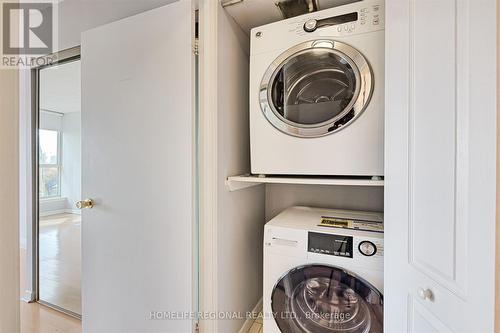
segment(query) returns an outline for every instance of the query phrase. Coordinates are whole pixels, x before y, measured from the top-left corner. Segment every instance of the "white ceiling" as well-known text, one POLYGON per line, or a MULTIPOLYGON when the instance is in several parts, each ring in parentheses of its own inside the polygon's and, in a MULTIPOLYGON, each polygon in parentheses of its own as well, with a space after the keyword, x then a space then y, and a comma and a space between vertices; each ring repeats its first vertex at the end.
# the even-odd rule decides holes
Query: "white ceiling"
MULTIPOLYGON (((179 0, 65 0, 60 2, 57 7, 58 17, 57 25, 58 25, 57 33, 58 37, 58 50, 62 50, 76 46, 81 44, 80 38, 82 32, 102 25, 171 3, 179 0)), ((212 2, 217 0, 208 0, 212 2)))
POLYGON ((51 67, 45 68, 40 71, 40 109, 62 113, 80 112, 81 108, 81 87, 80 60, 51 67))

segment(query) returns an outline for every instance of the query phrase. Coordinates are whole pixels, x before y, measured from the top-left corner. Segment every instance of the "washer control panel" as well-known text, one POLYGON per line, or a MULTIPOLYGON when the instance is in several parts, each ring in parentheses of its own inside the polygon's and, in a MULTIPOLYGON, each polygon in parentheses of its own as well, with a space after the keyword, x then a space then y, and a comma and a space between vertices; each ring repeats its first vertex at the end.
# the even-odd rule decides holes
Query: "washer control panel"
POLYGON ((308 232, 308 252, 344 257, 353 258, 353 236, 332 234, 328 234, 312 232, 308 232))
POLYGON ((309 231, 308 236, 307 251, 310 253, 348 258, 361 257, 383 257, 383 238, 377 237, 372 238, 366 237, 359 237, 346 234, 323 233, 309 231))

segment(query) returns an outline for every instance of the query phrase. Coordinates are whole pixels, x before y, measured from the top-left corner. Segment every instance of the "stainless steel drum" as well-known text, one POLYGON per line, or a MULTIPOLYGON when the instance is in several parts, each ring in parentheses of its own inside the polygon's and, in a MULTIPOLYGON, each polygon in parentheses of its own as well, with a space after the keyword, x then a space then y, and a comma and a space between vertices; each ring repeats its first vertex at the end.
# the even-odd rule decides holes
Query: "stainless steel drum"
POLYGON ((309 265, 292 269, 277 284, 273 291, 272 298, 272 309, 277 324, 282 332, 293 333, 330 333, 334 332, 353 333, 383 333, 383 299, 381 293, 364 280, 340 268, 323 265, 309 265))

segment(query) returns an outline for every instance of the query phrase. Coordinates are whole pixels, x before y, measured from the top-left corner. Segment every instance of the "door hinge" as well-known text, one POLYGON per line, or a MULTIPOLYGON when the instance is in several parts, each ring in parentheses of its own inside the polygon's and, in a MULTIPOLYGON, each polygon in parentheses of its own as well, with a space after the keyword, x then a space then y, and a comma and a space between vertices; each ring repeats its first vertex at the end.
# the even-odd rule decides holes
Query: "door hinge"
POLYGON ((196 322, 195 325, 195 331, 194 329, 195 333, 200 333, 200 331, 199 322, 196 322))
POLYGON ((193 53, 196 55, 199 55, 199 38, 195 38, 194 41, 193 49, 193 53))

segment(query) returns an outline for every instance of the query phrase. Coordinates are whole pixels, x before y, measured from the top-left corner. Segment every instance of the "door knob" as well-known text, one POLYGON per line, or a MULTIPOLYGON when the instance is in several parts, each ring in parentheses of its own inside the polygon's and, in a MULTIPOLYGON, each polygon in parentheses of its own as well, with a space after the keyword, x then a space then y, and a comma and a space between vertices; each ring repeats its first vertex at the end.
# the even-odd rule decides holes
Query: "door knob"
POLYGON ((431 290, 429 289, 420 288, 418 291, 418 294, 421 299, 426 300, 432 300, 433 298, 433 294, 431 290))
POLYGON ((88 198, 77 202, 76 203, 76 207, 79 209, 89 209, 93 207, 94 205, 94 203, 92 199, 88 198))

